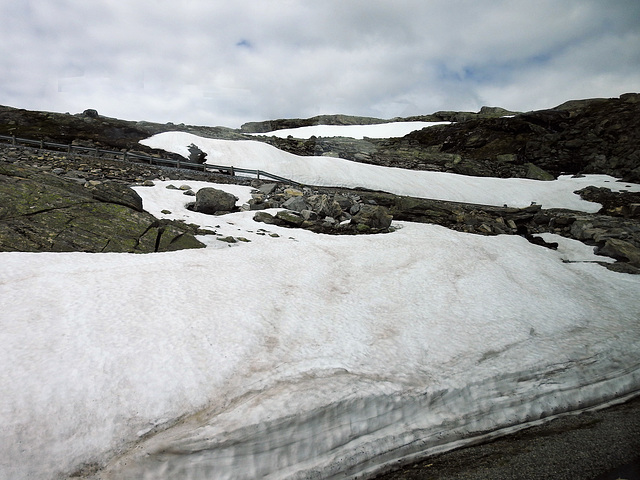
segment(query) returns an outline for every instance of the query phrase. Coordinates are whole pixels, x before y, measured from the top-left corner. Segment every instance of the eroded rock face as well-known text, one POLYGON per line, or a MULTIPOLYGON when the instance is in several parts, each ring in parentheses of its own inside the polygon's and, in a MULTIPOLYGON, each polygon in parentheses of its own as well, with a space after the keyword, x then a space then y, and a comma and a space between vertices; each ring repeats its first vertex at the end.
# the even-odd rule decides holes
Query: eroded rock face
POLYGON ((4 200, 0 206, 0 251, 109 252, 143 253, 205 247, 194 236, 196 228, 177 222, 160 221, 142 209, 140 197, 133 190, 118 184, 102 184, 93 188, 88 188, 71 181, 27 167, 0 163, 0 196, 4 200))

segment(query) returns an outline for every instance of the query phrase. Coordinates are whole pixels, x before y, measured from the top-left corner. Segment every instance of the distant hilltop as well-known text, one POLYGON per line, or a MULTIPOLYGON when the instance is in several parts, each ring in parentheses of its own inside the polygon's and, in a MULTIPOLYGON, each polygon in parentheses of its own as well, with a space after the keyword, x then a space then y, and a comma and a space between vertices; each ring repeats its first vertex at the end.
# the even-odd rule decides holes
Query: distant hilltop
POLYGON ((483 106, 479 112, 438 111, 432 114, 407 117, 397 117, 390 119, 386 119, 338 114, 332 115, 321 115, 303 119, 281 119, 256 122, 249 122, 242 125, 240 129, 241 133, 264 133, 272 131, 318 125, 370 125, 394 122, 413 122, 417 121, 432 122, 448 121, 455 122, 483 118, 494 118, 512 115, 519 113, 499 107, 491 107, 483 106))
POLYGON ((240 129, 167 123, 163 124, 141 121, 128 121, 103 116, 91 108, 76 114, 41 112, 0 106, 0 135, 111 149, 126 149, 166 157, 167 152, 153 150, 139 143, 143 139, 165 131, 181 131, 208 138, 261 141, 291 153, 307 156, 332 156, 363 163, 419 170, 427 170, 476 176, 513 177, 550 180, 564 174, 606 174, 632 182, 640 183, 640 93, 626 93, 617 98, 599 98, 568 101, 554 108, 520 113, 497 107, 482 107, 478 113, 468 112, 441 111, 434 114, 385 120, 376 118, 345 115, 322 115, 304 119, 284 119, 245 123, 240 129), (264 133, 277 130, 316 125, 368 125, 407 121, 440 122, 453 122, 446 125, 430 126, 398 138, 360 139, 345 137, 278 138, 264 133))

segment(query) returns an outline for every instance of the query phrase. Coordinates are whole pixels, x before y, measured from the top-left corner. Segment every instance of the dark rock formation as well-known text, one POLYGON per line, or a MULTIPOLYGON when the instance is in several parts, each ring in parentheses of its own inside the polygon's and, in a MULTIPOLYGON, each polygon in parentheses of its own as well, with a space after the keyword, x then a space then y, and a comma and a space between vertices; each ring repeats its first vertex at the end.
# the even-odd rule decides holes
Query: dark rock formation
POLYGON ((190 154, 189 158, 189 162, 201 164, 205 163, 207 154, 200 149, 199 147, 192 143, 188 147, 189 152, 190 154))
POLYGON ((176 250, 186 248, 200 248, 205 246, 194 237, 198 227, 189 226, 179 222, 160 221, 140 208, 140 199, 134 191, 120 185, 105 184, 95 188, 88 188, 52 174, 44 173, 32 168, 4 163, 0 163, 0 197, 4 199, 0 207, 0 251, 45 251, 64 252, 73 251, 96 252, 123 252, 140 253, 176 250))

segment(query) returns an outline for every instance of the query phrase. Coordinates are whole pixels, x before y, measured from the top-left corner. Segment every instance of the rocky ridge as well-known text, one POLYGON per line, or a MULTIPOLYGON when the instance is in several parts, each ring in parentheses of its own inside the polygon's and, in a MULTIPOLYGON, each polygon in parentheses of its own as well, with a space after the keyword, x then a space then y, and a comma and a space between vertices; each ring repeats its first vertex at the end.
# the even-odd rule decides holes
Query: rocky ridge
MULTIPOLYGON (((529 178, 539 180, 550 180, 562 174, 602 173, 636 183, 640 182, 640 94, 628 93, 617 98, 570 101, 551 109, 521 113, 510 112, 494 107, 484 107, 476 114, 465 112, 439 112, 431 116, 411 117, 401 120, 449 120, 455 123, 424 128, 401 138, 381 139, 321 138, 300 139, 257 136, 253 137, 274 145, 283 150, 300 155, 320 155, 335 156, 364 163, 420 170, 438 171, 477 176, 529 178)), ((280 128, 288 128, 288 124, 283 124, 280 128)))

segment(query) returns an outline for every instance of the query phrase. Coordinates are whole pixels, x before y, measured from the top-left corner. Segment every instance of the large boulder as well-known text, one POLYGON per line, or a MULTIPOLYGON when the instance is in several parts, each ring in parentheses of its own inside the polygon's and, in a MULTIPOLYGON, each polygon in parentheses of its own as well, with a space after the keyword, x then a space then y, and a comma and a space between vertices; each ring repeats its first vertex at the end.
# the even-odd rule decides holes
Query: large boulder
POLYGON ((201 213, 210 214, 215 214, 218 212, 227 212, 234 211, 236 208, 237 197, 224 191, 209 187, 207 187, 199 190, 196 194, 196 201, 193 206, 193 210, 201 213))
POLYGON ((161 221, 146 212, 138 210, 137 194, 127 194, 127 187, 113 185, 94 190, 56 176, 38 172, 34 169, 0 163, 0 197, 4 200, 0 206, 0 251, 107 252, 142 253, 204 247, 195 237, 196 228, 179 222, 161 221))

